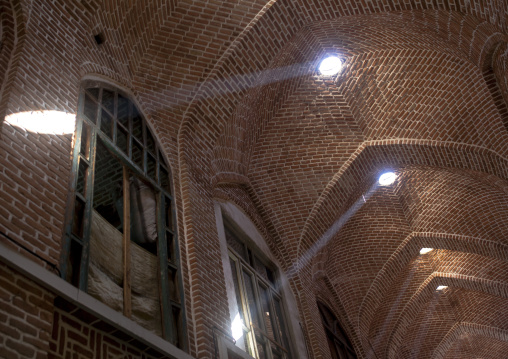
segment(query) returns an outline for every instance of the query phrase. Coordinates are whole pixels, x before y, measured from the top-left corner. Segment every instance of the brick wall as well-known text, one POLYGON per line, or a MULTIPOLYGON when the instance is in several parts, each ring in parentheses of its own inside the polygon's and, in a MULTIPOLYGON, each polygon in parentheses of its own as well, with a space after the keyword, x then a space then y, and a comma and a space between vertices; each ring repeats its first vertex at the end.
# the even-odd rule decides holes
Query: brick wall
POLYGON ((82 359, 86 358, 103 359, 111 359, 115 358, 130 359, 146 359, 163 358, 162 354, 124 333, 119 329, 108 324, 83 310, 79 309, 61 298, 56 298, 53 319, 53 326, 51 330, 51 337, 49 343, 50 349, 48 355, 49 359, 71 358, 82 359))
POLYGON ((53 295, 30 280, 0 263, 0 357, 5 359, 34 358, 40 359, 47 358, 49 347, 49 342, 53 320, 53 295))
MULTIPOLYGON (((416 355, 403 340, 420 345, 418 327, 407 323, 413 312, 404 312, 404 307, 421 286, 418 302, 407 306, 418 312, 432 301, 430 284, 445 276, 428 279, 433 271, 472 268, 462 274, 485 280, 493 274, 477 274, 468 261, 480 261, 491 269, 505 249, 501 238, 505 238, 508 135, 506 131, 507 5, 505 0, 411 1, 328 2, 320 1, 149 1, 13 1, 0 0, 2 48, 0 55, 1 114, 46 109, 76 113, 79 86, 84 76, 98 76, 130 91, 149 122, 170 163, 174 178, 191 355, 209 358, 213 352, 212 325, 228 330, 229 318, 213 206, 214 196, 230 200, 241 206, 264 235, 291 279, 313 357, 327 357, 315 301, 318 293, 331 303, 340 300, 352 328, 352 343, 369 348, 368 337, 384 355, 416 355), (356 202, 386 165, 405 173, 406 184, 395 192, 376 195, 334 239, 329 269, 321 269, 331 278, 328 289, 312 286, 312 272, 306 253, 328 228, 356 202), (322 80, 316 73, 317 58, 328 51, 340 51, 347 58, 345 72, 334 79, 322 80), (421 272, 408 279, 415 270, 418 247, 426 243, 444 247, 444 256, 458 267, 440 267, 434 260, 424 261, 421 272), (388 316, 393 336, 383 337, 384 321, 388 316), (105 43, 98 46, 92 36, 103 32, 105 43), (395 318, 383 302, 397 303, 395 318), (400 292, 390 294, 389 285, 394 283, 400 292), (301 263, 300 273, 295 273, 295 263, 301 263), (476 208, 487 208, 477 216, 476 208)), ((27 132, 2 123, 0 146, 0 230, 54 264, 59 262, 70 170, 72 135, 56 136, 27 132)), ((119 351, 143 357, 143 350, 59 307, 44 323, 55 321, 51 353, 56 357, 75 351, 76 356, 117 355, 119 351)), ((14 350, 27 357, 43 356, 48 347, 23 342, 23 337, 38 338, 30 323, 39 314, 29 304, 39 295, 47 302, 51 296, 41 289, 25 292, 17 287, 34 287, 10 270, 3 269, 1 293, 10 313, 0 309, 2 323, 9 323, 16 313, 24 322, 0 339, 7 358, 14 350), (10 299, 27 306, 16 310, 10 299)), ((451 299, 433 302, 438 313, 467 311, 476 298, 496 309, 507 303, 492 298, 488 292, 476 297, 472 290, 456 291, 451 299)), ((440 327, 439 320, 425 319, 417 323, 439 327, 428 334, 434 342, 454 325, 449 316, 440 327)), ((418 355, 431 355, 431 346, 418 348, 418 355)))

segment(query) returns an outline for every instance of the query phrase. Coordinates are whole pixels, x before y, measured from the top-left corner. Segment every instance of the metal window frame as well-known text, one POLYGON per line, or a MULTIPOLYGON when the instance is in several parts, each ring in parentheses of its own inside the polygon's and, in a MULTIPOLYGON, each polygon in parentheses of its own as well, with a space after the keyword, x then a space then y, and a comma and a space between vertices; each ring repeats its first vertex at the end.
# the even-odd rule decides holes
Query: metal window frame
POLYGON ((341 351, 339 351, 337 344, 342 345, 346 351, 348 356, 352 358, 357 358, 356 352, 350 343, 350 341, 341 325, 339 321, 331 309, 325 304, 323 302, 317 301, 318 311, 319 309, 321 321, 325 330, 325 335, 330 336, 330 338, 334 343, 336 350, 340 355, 341 351), (323 312, 325 310, 329 312, 333 317, 333 323, 329 323, 326 319, 326 317, 323 312), (338 329, 342 334, 344 338, 342 338, 335 333, 335 329, 338 329))
POLYGON ((96 151, 98 137, 119 161, 124 170, 150 184, 156 193, 157 205, 157 217, 159 280, 163 334, 164 339, 171 342, 173 338, 178 338, 182 350, 187 350, 187 340, 185 306, 182 276, 180 268, 180 254, 176 224, 176 214, 173 196, 169 189, 162 187, 159 170, 162 165, 167 173, 170 187, 173 185, 171 173, 156 137, 152 134, 155 145, 155 154, 150 152, 156 161, 155 179, 150 178, 147 169, 147 133, 150 129, 145 119, 130 96, 119 89, 106 83, 94 80, 84 82, 80 89, 71 171, 69 182, 69 191, 66 208, 64 235, 62 243, 62 254, 60 262, 61 274, 64 280, 68 270, 68 262, 72 240, 77 242, 82 246, 78 289, 87 291, 89 256, 89 244, 91 228, 91 216, 93 208, 93 190, 95 177, 96 151), (124 153, 122 149, 117 146, 118 98, 119 94, 130 102, 129 107, 127 145, 128 153, 124 153), (84 196, 77 193, 78 172, 80 161, 85 160, 81 153, 81 142, 84 123, 90 128, 88 152, 89 156, 87 161, 88 171, 84 196), (133 139, 132 116, 134 106, 141 118, 143 157, 143 168, 139 167, 132 159, 132 143, 133 139), (102 111, 110 112, 102 106, 102 97, 104 89, 114 92, 114 112, 111 119, 111 138, 101 132, 102 111), (76 196, 85 201, 85 207, 82 220, 83 232, 82 238, 78 238, 72 233, 76 196), (99 92, 98 98, 88 95, 97 105, 95 123, 84 115, 85 98, 87 89, 97 88, 99 92), (170 267, 177 272, 176 276, 179 295, 179 304, 169 297, 169 277, 168 272, 170 267), (173 328, 173 307, 180 311, 181 328, 173 328), (166 232, 172 235, 171 247, 172 259, 168 259, 166 232), (166 210, 171 211, 171 219, 173 228, 168 228, 165 219, 166 210), (171 209, 165 209, 166 199, 169 199, 171 209))
MULTIPOLYGON (((288 326, 286 310, 282 293, 279 293, 271 282, 261 277, 261 275, 232 248, 228 246, 228 254, 230 259, 235 263, 237 274, 238 286, 240 290, 240 296, 242 303, 242 310, 244 314, 245 325, 244 332, 248 332, 248 341, 249 349, 254 355, 254 357, 259 358, 256 335, 264 337, 266 349, 268 359, 273 359, 271 343, 280 349, 285 358, 291 358, 292 348, 292 342, 288 326), (256 308, 259 317, 263 311, 261 307, 261 297, 259 291, 259 281, 268 289, 268 304, 272 313, 276 313, 275 306, 273 302, 274 296, 278 299, 281 305, 284 328, 280 328, 281 323, 276 321, 279 330, 283 331, 288 339, 288 348, 284 347, 282 338, 278 338, 280 343, 272 339, 267 335, 264 321, 262 317, 257 318, 262 327, 259 327, 253 323, 252 316, 248 303, 245 284, 243 276, 244 271, 248 273, 252 279, 256 308)), ((238 238, 248 249, 253 250, 242 238, 238 238)), ((267 261, 266 258, 260 258, 264 265, 267 261)), ((270 269, 277 268, 273 265, 267 265, 270 269)), ((276 276, 278 276, 278 269, 274 271, 276 276)), ((224 221, 225 227, 230 221, 224 221)), ((259 257, 259 250, 254 251, 259 257)), ((279 335, 274 332, 275 339, 279 335)))

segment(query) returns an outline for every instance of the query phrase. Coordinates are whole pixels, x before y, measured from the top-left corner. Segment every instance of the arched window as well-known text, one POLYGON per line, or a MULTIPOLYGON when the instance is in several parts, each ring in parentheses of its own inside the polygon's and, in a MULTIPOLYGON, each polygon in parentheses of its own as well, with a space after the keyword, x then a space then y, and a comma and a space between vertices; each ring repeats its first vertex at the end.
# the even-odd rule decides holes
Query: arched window
MULTIPOLYGON (((277 266, 269 260, 263 252, 233 219, 226 216, 222 216, 224 240, 227 247, 227 261, 229 265, 233 287, 232 292, 228 293, 235 309, 232 314, 232 333, 238 347, 256 359, 285 359, 294 358, 291 337, 289 332, 288 321, 281 282, 281 276, 277 266)), ((227 357, 245 357, 229 353, 227 357)))
POLYGON ((61 266, 63 276, 74 285, 151 331, 165 338, 180 348, 184 347, 184 319, 183 294, 179 269, 179 256, 170 170, 156 140, 138 109, 128 95, 104 83, 89 80, 84 85, 80 93, 72 167, 71 185, 61 266))
POLYGON ((318 302, 318 306, 323 325, 324 326, 330 351, 333 359, 356 359, 357 357, 351 344, 345 333, 342 329, 339 322, 331 310, 327 306, 322 303, 318 302))

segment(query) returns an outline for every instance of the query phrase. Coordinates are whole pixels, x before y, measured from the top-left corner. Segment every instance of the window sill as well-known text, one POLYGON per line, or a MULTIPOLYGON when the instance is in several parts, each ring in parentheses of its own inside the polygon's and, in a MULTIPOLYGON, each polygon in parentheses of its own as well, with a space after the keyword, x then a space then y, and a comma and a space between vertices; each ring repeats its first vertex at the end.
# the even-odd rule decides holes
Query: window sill
POLYGON ((192 356, 152 333, 140 326, 136 323, 108 307, 86 293, 79 290, 61 278, 45 269, 39 265, 0 243, 0 261, 24 275, 58 296, 60 296, 75 305, 98 317, 105 322, 115 327, 120 329, 125 333, 167 356, 173 359, 194 359, 192 356))

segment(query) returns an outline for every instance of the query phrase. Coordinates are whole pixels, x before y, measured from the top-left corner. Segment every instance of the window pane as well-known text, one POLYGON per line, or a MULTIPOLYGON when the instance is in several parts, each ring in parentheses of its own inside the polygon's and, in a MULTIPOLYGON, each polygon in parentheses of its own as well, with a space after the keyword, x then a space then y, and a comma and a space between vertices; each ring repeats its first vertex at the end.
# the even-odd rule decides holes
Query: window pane
POLYGON ((157 203, 155 191, 147 182, 141 180, 134 176, 129 177, 130 191, 130 228, 131 240, 147 250, 153 254, 157 254, 157 203))
POLYGON ((174 251, 173 247, 174 245, 174 241, 172 232, 166 231, 167 249, 167 260, 171 262, 175 260, 174 251))
POLYGON ((156 180, 156 161, 154 157, 151 154, 147 154, 147 174, 151 179, 156 180))
POLYGON ((181 311, 178 307, 174 307, 172 308, 173 314, 173 334, 172 343, 178 347, 182 347, 180 342, 182 337, 181 327, 182 329, 182 320, 181 311))
POLYGON ((171 230, 175 229, 174 228, 173 221, 173 216, 172 211, 173 213, 173 207, 172 209, 173 204, 170 198, 165 196, 164 195, 165 201, 164 207, 165 215, 165 221, 166 227, 171 230))
POLYGON ((95 175, 94 185, 93 204, 94 210, 103 218, 116 229, 123 233, 123 166, 104 145, 102 140, 98 137, 97 141, 96 152, 95 175))
POLYGON ((170 299, 175 302, 180 303, 179 292, 179 288, 177 272, 171 267, 168 267, 168 279, 169 289, 170 299))
POLYGON ((274 316, 272 312, 270 307, 268 293, 268 289, 262 285, 258 285, 261 302, 261 308, 262 312, 261 314, 263 319, 264 325, 265 334, 273 340, 277 340, 274 334, 274 327, 272 324, 272 320, 274 320, 274 316))
POLYGON ((133 139, 132 142, 132 159, 136 165, 137 164, 144 172, 143 159, 143 149, 140 143, 137 141, 133 139))
POLYGON ((236 302, 239 314, 243 324, 245 325, 245 319, 243 309, 240 292, 236 263, 231 257, 230 259, 231 271, 232 271, 234 287, 235 291, 236 302))
POLYGON ((133 108, 132 129, 132 134, 141 142, 143 142, 142 131, 142 120, 141 116, 137 110, 137 109, 133 104, 133 108))
POLYGON ((256 337, 256 342, 259 358, 260 359, 264 359, 268 358, 266 351, 266 348, 265 343, 264 343, 262 338, 260 337, 256 337))
POLYGON ((97 101, 98 101, 99 91, 101 89, 97 88, 89 88, 85 90, 96 100, 97 101))
POLYGON ((274 297, 273 299, 274 307, 275 307, 276 323, 274 323, 274 329, 278 330, 279 343, 289 352, 289 339, 287 335, 285 322, 284 320, 281 302, 280 301, 279 299, 274 297))
POLYGON ((85 202, 80 199, 81 198, 76 197, 74 207, 75 205, 74 212, 72 229, 72 233, 78 237, 79 238, 83 238, 83 221, 85 206, 85 202))
POLYGON ((162 335, 162 324, 160 312, 160 288, 158 284, 159 266, 157 255, 150 252, 135 243, 130 242, 131 256, 131 288, 132 316, 133 320, 145 328, 158 335, 162 335))
POLYGON ((89 150, 90 146, 89 142, 90 136, 90 129, 89 125, 85 122, 82 123, 81 141, 80 152, 84 158, 88 160, 89 158, 89 150))
POLYGON ((252 321, 255 326, 260 327, 259 322, 259 318, 257 309, 256 305, 256 301, 254 289, 253 284, 254 286, 253 280, 251 276, 247 271, 243 271, 243 277, 245 286, 246 296, 248 306, 252 321))
POLYGON ((277 347, 272 343, 271 345, 272 351, 272 358, 275 359, 282 359, 284 358, 284 354, 283 356, 281 349, 277 347))
POLYGON ((149 151, 151 151, 152 154, 156 155, 155 141, 152 134, 151 133, 150 129, 147 127, 146 128, 146 146, 149 151))
POLYGON ((98 106, 96 102, 91 99, 92 98, 87 95, 85 95, 84 114, 87 118, 95 124, 96 123, 97 111, 98 106))
POLYGON ((276 285, 276 281, 274 272, 270 269, 267 267, 266 266, 266 271, 268 280, 274 285, 276 285))
POLYGON ((102 110, 101 123, 100 127, 102 132, 110 138, 112 138, 112 124, 113 124, 111 115, 110 115, 104 110, 102 110))
POLYGON ((128 133, 124 128, 119 125, 117 127, 117 146, 126 154, 128 154, 128 133))
POLYGON ((246 261, 248 261, 245 245, 241 242, 231 230, 228 226, 225 226, 225 234, 227 243, 229 247, 237 253, 240 257, 246 261))
POLYGON ((165 167, 161 166, 159 168, 159 183, 161 187, 165 189, 169 192, 171 193, 170 180, 168 171, 165 167))
POLYGON ((269 280, 267 273, 267 269, 266 267, 256 255, 253 255, 254 268, 255 270, 263 279, 268 280, 269 280))
POLYGON ((88 173, 88 166, 80 157, 79 163, 78 174, 77 189, 76 187, 77 192, 83 195, 85 194, 86 188, 86 181, 88 173))
POLYGON ((79 287, 79 281, 81 265, 82 249, 82 245, 74 240, 71 240, 70 250, 69 257, 69 265, 67 270, 66 277, 67 281, 68 281, 75 286, 79 287))
POLYGON ((114 92, 106 89, 103 89, 102 100, 102 106, 107 110, 108 110, 111 115, 114 115, 114 92))
POLYGON ((118 97, 118 103, 117 116, 118 122, 124 126, 125 128, 129 127, 128 123, 129 115, 129 107, 130 101, 126 98, 123 96, 119 94, 118 97))

